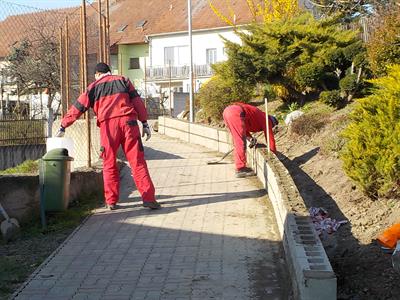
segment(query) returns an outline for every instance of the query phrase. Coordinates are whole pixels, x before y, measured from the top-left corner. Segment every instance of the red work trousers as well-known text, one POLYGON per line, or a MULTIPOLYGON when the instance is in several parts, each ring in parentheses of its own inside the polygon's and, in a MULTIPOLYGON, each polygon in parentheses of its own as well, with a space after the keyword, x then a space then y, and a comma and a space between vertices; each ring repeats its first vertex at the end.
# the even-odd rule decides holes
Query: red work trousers
POLYGON ((155 189, 150 176, 144 156, 144 150, 137 121, 133 118, 129 116, 123 116, 105 120, 100 124, 101 146, 101 156, 103 160, 103 175, 105 200, 107 204, 111 205, 117 203, 119 199, 119 193, 120 179, 116 161, 117 151, 121 145, 127 159, 131 168, 133 178, 137 188, 143 199, 141 200, 150 202, 155 201, 155 189))
POLYGON ((245 119, 245 114, 243 110, 240 106, 236 105, 231 105, 226 108, 223 113, 223 118, 225 123, 231 134, 233 139, 234 149, 234 156, 235 166, 237 170, 238 170, 246 166, 246 136, 245 119))

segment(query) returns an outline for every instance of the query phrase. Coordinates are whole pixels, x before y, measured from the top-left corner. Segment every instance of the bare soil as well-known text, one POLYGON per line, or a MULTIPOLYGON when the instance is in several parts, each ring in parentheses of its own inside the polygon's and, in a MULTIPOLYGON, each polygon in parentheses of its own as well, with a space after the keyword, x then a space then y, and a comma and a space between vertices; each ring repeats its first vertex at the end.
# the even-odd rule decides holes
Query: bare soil
POLYGON ((310 136, 302 136, 294 133, 282 123, 275 136, 278 150, 287 158, 282 160, 292 176, 308 208, 313 207, 322 207, 326 209, 331 217, 337 220, 348 220, 347 224, 340 227, 337 232, 321 237, 330 261, 338 279, 338 299, 400 299, 400 275, 393 270, 391 263, 391 255, 383 253, 375 240, 380 233, 393 224, 400 221, 400 199, 383 199, 373 200, 366 197, 346 175, 343 170, 341 161, 338 154, 341 148, 341 140, 338 134, 345 125, 348 111, 328 112, 325 126, 310 136))

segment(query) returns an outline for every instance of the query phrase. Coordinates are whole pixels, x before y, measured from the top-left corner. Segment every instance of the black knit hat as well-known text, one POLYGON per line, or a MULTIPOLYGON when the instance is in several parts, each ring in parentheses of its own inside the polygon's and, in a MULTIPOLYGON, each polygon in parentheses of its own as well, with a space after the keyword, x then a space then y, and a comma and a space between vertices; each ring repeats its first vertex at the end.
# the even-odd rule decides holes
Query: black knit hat
POLYGON ((280 123, 279 122, 275 116, 270 116, 271 118, 271 120, 274 128, 276 126, 280 123))
POLYGON ((104 73, 102 74, 106 73, 111 72, 110 67, 106 64, 102 62, 101 62, 97 64, 95 68, 95 73, 104 73))

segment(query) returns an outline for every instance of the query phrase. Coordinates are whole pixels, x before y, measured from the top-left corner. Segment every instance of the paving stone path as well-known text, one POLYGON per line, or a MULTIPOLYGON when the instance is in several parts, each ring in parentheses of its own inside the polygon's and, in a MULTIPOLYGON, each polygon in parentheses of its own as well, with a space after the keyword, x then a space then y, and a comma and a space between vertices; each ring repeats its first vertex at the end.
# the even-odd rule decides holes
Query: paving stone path
POLYGON ((233 165, 229 160, 225 164, 207 165, 206 161, 218 157, 218 153, 193 145, 155 134, 150 141, 145 143, 147 160, 156 189, 157 197, 164 207, 160 210, 152 211, 142 207, 127 166, 121 170, 121 202, 123 209, 111 212, 101 208, 69 237, 65 243, 37 270, 15 299, 117 299, 287 299, 289 293, 288 276, 282 253, 282 247, 272 209, 265 192, 255 179, 238 179, 234 177, 233 165))

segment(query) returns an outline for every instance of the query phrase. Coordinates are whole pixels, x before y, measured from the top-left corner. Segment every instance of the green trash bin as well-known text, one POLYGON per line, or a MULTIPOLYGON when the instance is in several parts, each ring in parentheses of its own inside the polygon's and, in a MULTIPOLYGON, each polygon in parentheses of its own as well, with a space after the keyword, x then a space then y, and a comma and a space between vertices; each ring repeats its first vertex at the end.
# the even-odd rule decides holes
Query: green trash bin
POLYGON ((46 212, 63 211, 67 209, 69 203, 70 187, 70 176, 71 162, 74 159, 68 155, 68 150, 64 148, 57 148, 51 150, 44 155, 41 160, 39 174, 41 189, 41 205, 46 212))

